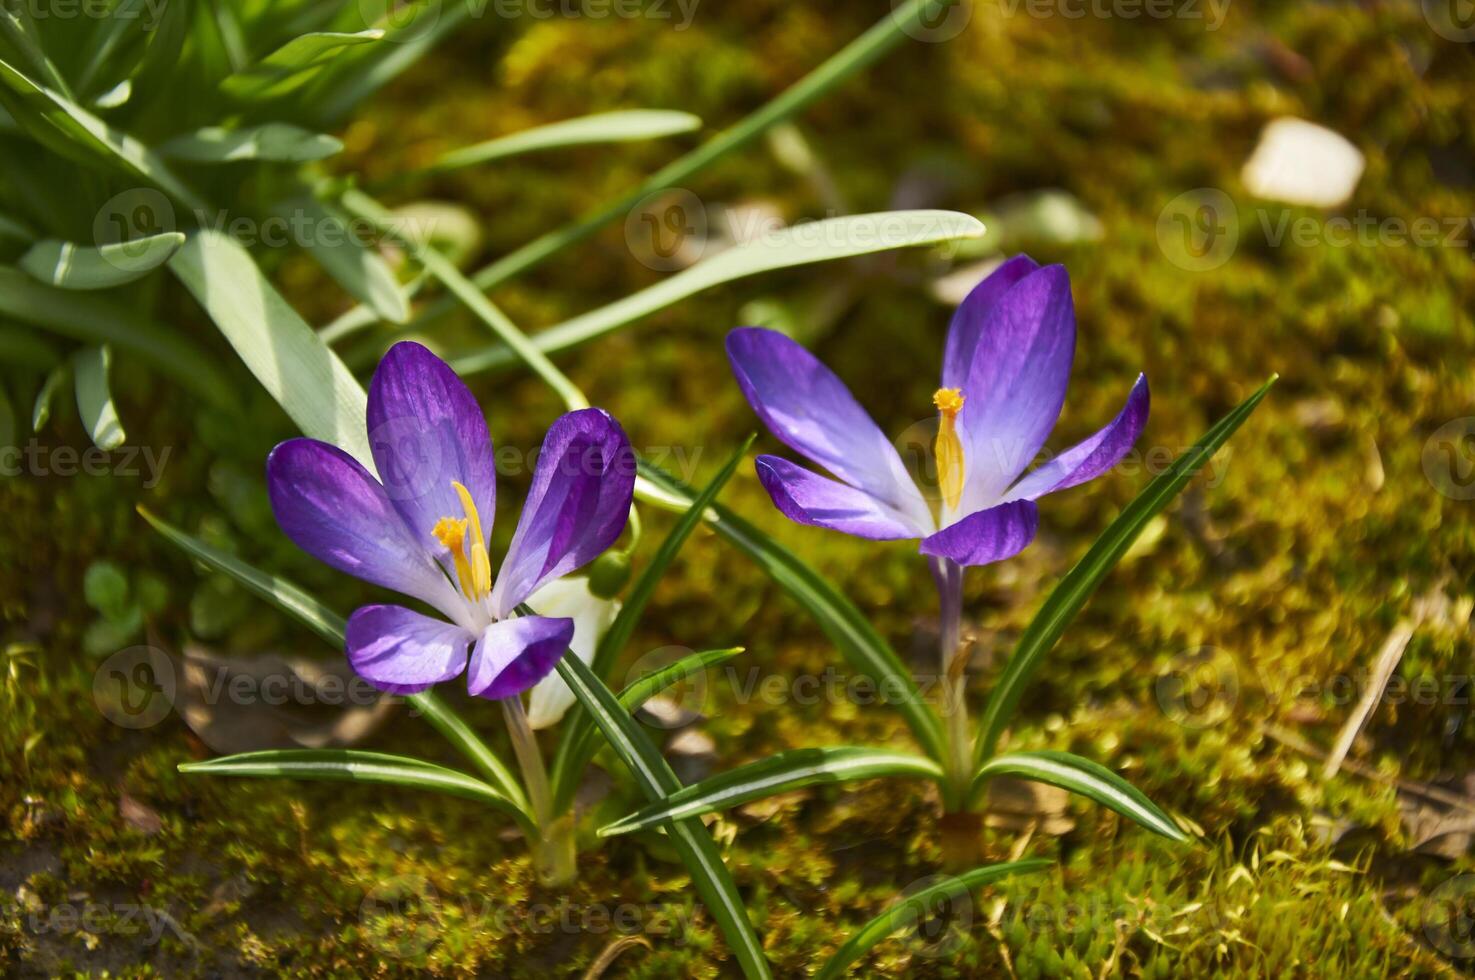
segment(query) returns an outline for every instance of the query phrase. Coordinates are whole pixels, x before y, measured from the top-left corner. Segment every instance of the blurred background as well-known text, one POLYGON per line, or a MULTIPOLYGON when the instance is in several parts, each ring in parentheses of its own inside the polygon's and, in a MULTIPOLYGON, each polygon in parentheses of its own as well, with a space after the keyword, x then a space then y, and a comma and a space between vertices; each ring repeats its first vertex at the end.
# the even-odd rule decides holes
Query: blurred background
MULTIPOLYGON (((1135 492, 1274 371, 1282 376, 1268 400, 1176 504, 1154 522, 1050 656, 1010 744, 1079 751, 1123 774, 1206 838, 1185 851, 1039 788, 994 801, 988 849, 1056 857, 1062 870, 949 910, 945 929, 880 945, 873 968, 902 976, 1437 976, 1475 969, 1466 900, 1475 893, 1470 574, 1475 571, 1475 373, 1471 373, 1475 158, 1475 22, 1460 2, 1252 3, 1247 0, 982 0, 955 9, 782 127, 491 293, 528 332, 613 301, 767 227, 844 214, 929 206, 977 214, 989 228, 983 239, 792 270, 710 290, 557 358, 569 375, 671 471, 700 483, 759 425, 731 380, 721 342, 729 327, 758 323, 790 331, 835 369, 890 434, 926 423, 951 306, 1001 258, 1021 251, 1069 269, 1080 328, 1073 382, 1052 448, 1066 447, 1113 415, 1139 370, 1152 381, 1153 413, 1138 452, 1104 480, 1048 499, 1034 548, 968 577, 964 627, 976 638, 969 682, 979 698, 1047 592, 1135 492)), ((354 787, 184 778, 178 762, 267 745, 349 744, 438 758, 448 750, 402 707, 322 696, 323 677, 348 677, 340 654, 230 582, 195 567, 136 516, 139 504, 348 611, 369 592, 299 553, 275 527, 263 489, 264 455, 296 429, 240 365, 185 290, 167 282, 156 308, 229 370, 228 404, 218 408, 119 354, 110 379, 129 438, 95 474, 81 471, 89 433, 66 398, 35 435, 17 373, 0 487, 4 668, 0 721, 0 963, 15 973, 579 976, 611 943, 610 928, 544 929, 546 916, 477 914, 487 897, 536 911, 616 902, 689 911, 607 968, 608 977, 730 976, 720 935, 684 892, 684 869, 658 845, 589 848, 567 896, 538 889, 520 839, 471 803, 354 787), (109 656, 143 644, 177 657, 179 688, 160 717, 122 726, 99 710, 93 686, 109 656), (300 678, 290 704, 228 703, 198 689, 219 665, 232 675, 300 678), (134 903, 145 926, 87 931, 48 910, 134 903)), ((634 17, 553 1, 470 17, 334 128, 345 149, 324 166, 395 206, 414 204, 468 270, 626 193, 659 167, 759 107, 889 12, 881 2, 645 4, 634 17), (405 179, 449 150, 559 119, 634 106, 700 115, 703 131, 651 142, 571 149, 405 179)), ((846 665, 803 612, 731 547, 699 530, 663 583, 633 648, 746 646, 657 736, 687 780, 795 746, 909 743, 899 716, 847 692, 846 665), (758 680, 838 676, 817 698, 785 681, 758 695, 758 680)), ((936 867, 936 800, 912 784, 875 782, 835 791, 806 790, 724 814, 714 825, 777 971, 804 976, 853 927, 936 867)), ((744 465, 723 499, 833 580, 921 670, 933 645, 934 589, 911 546, 871 544, 786 523, 744 465)), ((562 407, 542 382, 512 368, 470 375, 498 445, 533 448, 562 407)), ((259 244, 256 258, 310 324, 325 326, 354 305, 302 251, 259 244)), ((412 335, 451 357, 486 347, 485 328, 456 313, 416 326, 412 335)), ((345 334, 334 346, 364 376, 400 330, 380 324, 345 334)), ((581 802, 613 818, 637 799, 619 778, 590 778, 581 802)), ((480 728, 498 729, 495 708, 457 699, 480 728)), ((671 521, 650 512, 646 556, 671 521)), ((503 501, 521 498, 527 474, 505 477, 503 501)), ((766 432, 755 451, 784 451, 766 432)))

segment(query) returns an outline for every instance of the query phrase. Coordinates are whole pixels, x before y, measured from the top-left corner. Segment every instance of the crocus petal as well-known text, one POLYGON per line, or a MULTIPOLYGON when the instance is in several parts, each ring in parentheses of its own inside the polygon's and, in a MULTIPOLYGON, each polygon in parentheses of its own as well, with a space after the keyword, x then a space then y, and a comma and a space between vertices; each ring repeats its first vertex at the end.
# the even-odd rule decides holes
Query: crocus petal
POLYGON ((864 491, 816 474, 780 457, 762 454, 756 461, 757 476, 778 509, 794 522, 832 529, 857 536, 877 540, 911 539, 926 536, 933 528, 922 525, 864 491))
POLYGON ((381 487, 355 459, 332 445, 299 437, 279 444, 267 459, 268 496, 278 523, 290 539, 305 551, 334 568, 375 584, 424 600, 452 616, 464 615, 464 606, 420 540, 413 537, 381 487))
POLYGON ((620 424, 602 410, 590 408, 565 414, 551 426, 539 455, 528 497, 492 594, 492 605, 498 618, 505 618, 544 581, 565 575, 592 560, 614 543, 626 525, 635 481, 634 453, 620 424))
MULTIPOLYGON (((590 592, 587 579, 568 577, 547 582, 527 599, 528 605, 542 615, 571 618, 574 624, 573 638, 568 646, 586 665, 591 663, 597 645, 612 624, 621 607, 618 601, 599 598, 590 592)), ((556 725, 576 699, 564 680, 554 671, 537 683, 530 693, 527 711, 530 726, 536 730, 556 725)))
POLYGON ((823 467, 844 482, 871 495, 891 510, 907 515, 914 524, 931 526, 930 510, 893 445, 838 378, 806 349, 781 333, 761 328, 738 328, 728 334, 726 347, 737 382, 757 415, 779 440, 823 467))
POLYGON ((1031 501, 1015 501, 974 513, 926 538, 921 542, 920 549, 923 554, 948 558, 962 565, 984 565, 1011 557, 1023 550, 1034 538, 1038 524, 1038 507, 1031 501))
POLYGON ((1136 442, 1146 424, 1149 412, 1150 395, 1145 375, 1139 375, 1122 410, 1113 421, 1091 436, 1056 456, 1023 478, 1006 495, 1007 500, 1036 499, 1045 494, 1084 483, 1104 473, 1121 460, 1136 442))
POLYGON ((496 622, 486 627, 474 648, 468 672, 468 689, 472 695, 492 699, 501 699, 520 695, 535 685, 550 673, 572 640, 575 628, 573 619, 526 616, 496 622))
POLYGON ((956 310, 950 324, 946 340, 942 373, 942 386, 953 388, 963 388, 967 382, 977 346, 989 313, 1004 294, 1023 278, 1040 267, 1027 255, 1022 254, 1005 261, 974 287, 956 310))
POLYGON ((1045 266, 1025 276, 1003 294, 984 317, 963 391, 966 398, 958 419, 967 473, 960 504, 954 511, 963 515, 994 505, 1043 444, 1057 421, 1064 398, 1074 353, 1075 319, 1068 278, 1062 266, 1045 266))
POLYGON ((485 545, 490 537, 495 503, 495 474, 493 446, 482 411, 468 388, 448 365, 419 343, 396 343, 381 360, 370 383, 367 404, 367 427, 374 460, 388 497, 413 533, 432 550, 438 548, 431 533, 439 518, 467 516, 452 482, 459 482, 467 488, 480 516, 485 545))
POLYGON ((346 628, 346 649, 348 658, 355 671, 379 689, 398 694, 415 693, 458 676, 466 668, 468 647, 476 636, 464 629, 396 605, 370 605, 358 609, 349 618, 346 628))

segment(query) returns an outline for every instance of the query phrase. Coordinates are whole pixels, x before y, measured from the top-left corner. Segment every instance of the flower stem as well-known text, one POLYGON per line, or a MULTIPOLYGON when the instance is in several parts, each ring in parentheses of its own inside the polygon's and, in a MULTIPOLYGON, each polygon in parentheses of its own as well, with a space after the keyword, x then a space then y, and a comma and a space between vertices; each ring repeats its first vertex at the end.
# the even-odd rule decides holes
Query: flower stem
POLYGON ((940 603, 939 628, 939 666, 943 698, 942 710, 947 734, 947 757, 944 761, 952 794, 958 800, 957 809, 965 808, 968 785, 971 780, 970 761, 970 738, 966 701, 965 659, 961 647, 961 615, 963 568, 946 557, 931 559, 932 571, 938 588, 940 603))
POLYGON ((542 754, 530 725, 520 695, 501 700, 515 756, 518 761, 540 835, 539 841, 532 842, 535 862, 540 880, 547 885, 563 885, 573 880, 577 872, 572 817, 569 813, 558 819, 554 814, 550 789, 542 754))

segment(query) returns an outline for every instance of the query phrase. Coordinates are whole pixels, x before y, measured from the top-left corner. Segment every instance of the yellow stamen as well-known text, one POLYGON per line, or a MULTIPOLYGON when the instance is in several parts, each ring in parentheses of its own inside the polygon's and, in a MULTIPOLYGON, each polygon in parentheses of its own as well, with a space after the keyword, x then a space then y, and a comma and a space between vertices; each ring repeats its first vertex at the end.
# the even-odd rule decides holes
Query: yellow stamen
POLYGON ((940 414, 940 425, 934 448, 940 490, 948 507, 956 509, 961 498, 965 475, 963 447, 956 431, 955 420, 965 401, 965 397, 959 388, 940 388, 934 393, 933 401, 940 414))
POLYGON ((432 530, 432 535, 451 552, 461 591, 469 598, 474 598, 475 590, 471 566, 465 554, 464 541, 468 522, 464 519, 441 517, 432 530))
POLYGON ((477 597, 488 595, 491 588, 491 574, 490 563, 477 507, 470 493, 464 485, 454 480, 452 484, 460 499, 463 510, 470 522, 471 538, 470 558, 472 575, 477 597))

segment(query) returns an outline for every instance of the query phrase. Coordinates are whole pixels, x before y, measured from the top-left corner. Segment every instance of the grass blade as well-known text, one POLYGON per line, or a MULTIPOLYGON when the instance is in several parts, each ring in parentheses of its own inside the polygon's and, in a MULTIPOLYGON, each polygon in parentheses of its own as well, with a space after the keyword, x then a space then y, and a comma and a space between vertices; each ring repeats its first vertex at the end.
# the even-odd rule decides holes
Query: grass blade
POLYGON ((1052 866, 1047 859, 1028 859, 978 868, 939 882, 907 896, 864 925, 845 942, 815 976, 817 980, 833 980, 844 975, 848 969, 876 944, 930 912, 937 901, 952 899, 985 885, 1013 875, 1034 873, 1052 866))
POLYGON ((976 773, 973 786, 975 795, 989 778, 998 775, 1012 775, 1056 786, 1086 797, 1132 820, 1150 831, 1177 842, 1186 842, 1191 839, 1155 804, 1143 793, 1117 774, 1095 762, 1069 753, 1054 751, 1006 753, 990 759, 976 773))
POLYGON ((111 350, 105 345, 85 349, 74 355, 75 391, 80 418, 94 445, 103 450, 112 450, 122 445, 127 439, 111 395, 108 378, 111 364, 111 350))
POLYGON ((354 376, 262 274, 246 249, 230 236, 209 228, 194 232, 169 262, 170 270, 183 282, 264 387, 306 435, 335 444, 374 471, 365 425, 367 395, 354 376))
MULTIPOLYGON (((760 943, 746 912, 745 906, 709 832, 697 819, 669 822, 664 829, 686 865, 693 884, 712 917, 717 922, 746 978, 768 978, 772 976, 760 943)), ((678 779, 631 715, 623 709, 607 687, 577 656, 568 651, 557 664, 557 671, 593 719, 649 799, 656 802, 682 787, 678 779)))
POLYGON ((285 96, 305 84, 321 69, 328 64, 346 48, 378 41, 384 37, 383 30, 369 30, 356 33, 314 32, 294 38, 253 64, 235 72, 220 82, 220 91, 233 98, 244 101, 259 101, 285 96))
POLYGON ((467 774, 411 758, 373 752, 341 750, 270 750, 238 754, 200 762, 179 764, 178 768, 182 773, 245 777, 360 782, 437 791, 487 804, 513 817, 534 840, 538 834, 529 816, 493 787, 467 774))
POLYGON ((177 231, 94 247, 84 246, 56 239, 47 239, 34 243, 19 260, 19 267, 44 284, 72 290, 93 290, 111 288, 140 278, 166 262, 184 242, 185 236, 177 231))
POLYGON ((199 164, 222 164, 248 160, 301 163, 323 160, 342 151, 343 145, 337 138, 285 123, 274 122, 237 129, 209 126, 170 140, 156 147, 160 155, 199 164))
POLYGON ((686 678, 733 659, 745 650, 740 647, 697 652, 683 657, 668 665, 636 679, 619 692, 618 699, 622 707, 634 714, 647 700, 686 678))
MULTIPOLYGON (((596 648, 591 665, 593 673, 602 679, 607 677, 627 644, 659 582, 687 539, 698 524, 707 505, 713 501, 732 476, 753 440, 751 435, 689 506, 662 542, 656 553, 637 578, 620 610, 596 648)), ((554 760, 551 775, 556 807, 565 807, 571 802, 579 780, 595 751, 590 717, 576 706, 564 720, 564 735, 554 760)))
MULTIPOLYGON (((703 291, 734 280, 793 267, 983 235, 984 227, 977 219, 959 212, 934 211, 903 211, 839 217, 762 234, 754 240, 725 250, 626 298, 531 336, 539 351, 550 353, 572 348, 703 291)), ((513 360, 512 352, 499 345, 457 359, 452 365, 463 375, 506 365, 513 360)))
POLYGON ((936 762, 923 756, 864 747, 844 746, 788 750, 687 786, 642 809, 599 829, 599 836, 612 836, 647 829, 668 820, 688 819, 802 787, 823 783, 842 783, 884 777, 943 779, 943 768, 936 762))
POLYGON ((360 241, 340 212, 310 197, 293 200, 289 204, 293 220, 304 220, 309 227, 319 230, 302 241, 304 249, 352 296, 370 306, 380 319, 393 323, 405 323, 410 317, 409 303, 394 273, 376 250, 360 241))
MULTIPOLYGON (((713 503, 703 511, 703 520, 757 563, 771 578, 809 612, 853 668, 895 695, 889 703, 900 711, 922 748, 934 759, 941 759, 945 750, 941 722, 935 710, 926 701, 899 656, 854 605, 831 584, 791 552, 719 504, 713 503)), ((689 506, 695 495, 692 490, 659 468, 638 459, 639 474, 660 493, 654 501, 679 500, 689 506)))
POLYGON ((32 431, 39 434, 51 417, 52 405, 58 393, 72 378, 70 363, 62 363, 53 368, 48 374, 34 402, 32 416, 32 431))
POLYGON ((702 119, 690 113, 664 110, 637 109, 602 113, 551 123, 451 151, 441 156, 427 170, 434 172, 456 170, 526 153, 581 145, 641 141, 694 131, 702 127, 702 119))
POLYGON ((1011 720, 1026 687, 1043 658, 1153 516, 1160 512, 1183 488, 1251 414, 1277 379, 1273 375, 1264 385, 1212 427, 1192 447, 1134 498, 1053 590, 1020 639, 989 697, 980 721, 974 761, 981 763, 994 753, 1001 735, 1011 720))

